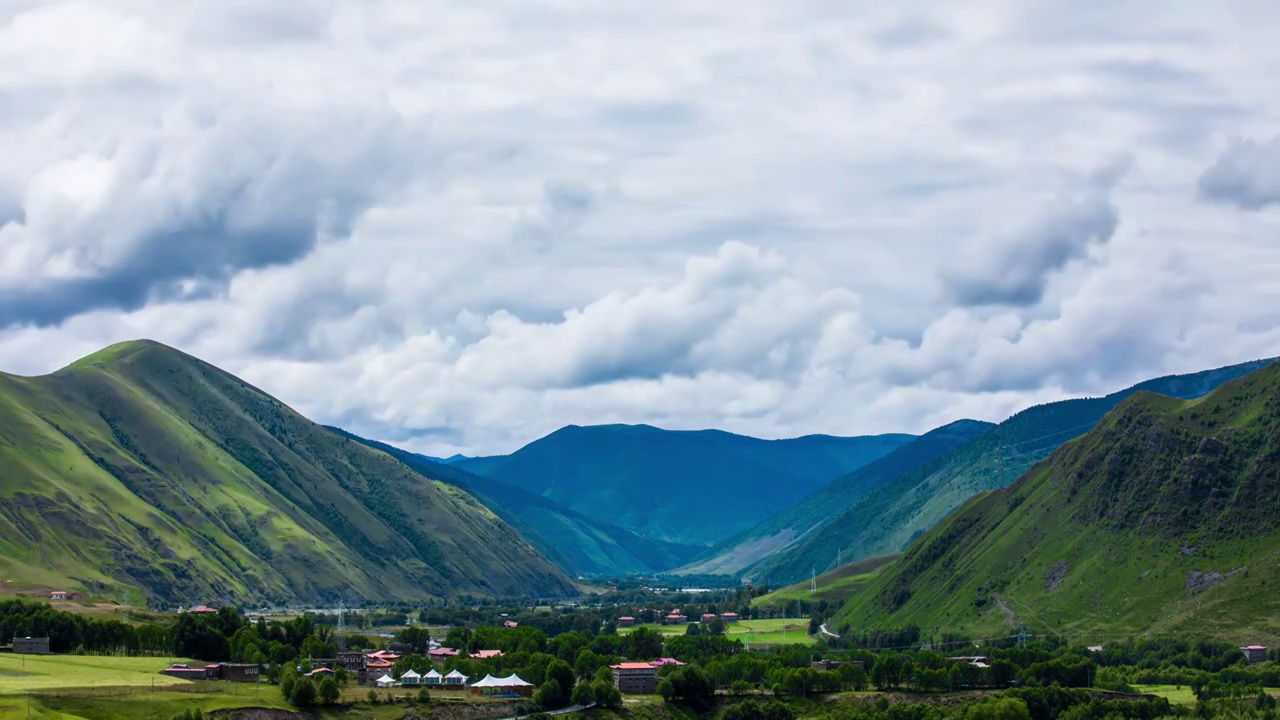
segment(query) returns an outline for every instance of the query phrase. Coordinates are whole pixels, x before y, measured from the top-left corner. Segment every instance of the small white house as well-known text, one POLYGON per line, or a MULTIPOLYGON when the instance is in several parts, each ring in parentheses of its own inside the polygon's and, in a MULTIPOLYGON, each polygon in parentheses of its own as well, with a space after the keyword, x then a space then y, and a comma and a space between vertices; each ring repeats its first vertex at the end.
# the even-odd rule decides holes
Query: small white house
POLYGON ((51 594, 51 599, 57 601, 64 601, 68 599, 68 592, 64 591, 53 591, 51 594))
POLYGON ((390 675, 386 674, 374 681, 378 688, 390 688, 395 686, 396 682, 390 675))
POLYGON ((406 686, 416 686, 421 684, 421 675, 411 669, 401 675, 400 680, 401 685, 406 686))
POLYGON ((445 676, 443 680, 444 684, 450 686, 465 686, 467 682, 468 678, 456 669, 445 676))
POLYGON ((422 676, 422 684, 429 685, 439 685, 443 682, 443 677, 436 669, 431 669, 426 675, 422 676))

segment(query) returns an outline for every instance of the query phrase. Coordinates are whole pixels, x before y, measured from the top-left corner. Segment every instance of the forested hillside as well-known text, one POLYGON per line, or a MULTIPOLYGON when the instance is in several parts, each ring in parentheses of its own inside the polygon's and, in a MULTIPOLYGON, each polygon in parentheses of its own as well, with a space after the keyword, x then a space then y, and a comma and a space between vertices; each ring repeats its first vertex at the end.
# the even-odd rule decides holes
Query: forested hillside
POLYGON ((922 538, 850 601, 836 620, 857 627, 935 627, 996 632, 1024 622, 1086 639, 1116 634, 1177 631, 1245 641, 1280 637, 1280 508, 1280 366, 1272 365, 1228 384, 1202 399, 1182 400, 1142 392, 1124 401, 1083 437, 1066 444, 1012 486, 976 498, 922 538))
POLYGON ((0 574, 17 582, 162 603, 311 601, 346 599, 394 600, 470 595, 569 595, 575 592, 565 575, 495 515, 458 488, 420 474, 386 454, 328 432, 252 386, 208 364, 157 343, 142 341, 116 345, 52 374, 33 378, 0 375, 0 574))

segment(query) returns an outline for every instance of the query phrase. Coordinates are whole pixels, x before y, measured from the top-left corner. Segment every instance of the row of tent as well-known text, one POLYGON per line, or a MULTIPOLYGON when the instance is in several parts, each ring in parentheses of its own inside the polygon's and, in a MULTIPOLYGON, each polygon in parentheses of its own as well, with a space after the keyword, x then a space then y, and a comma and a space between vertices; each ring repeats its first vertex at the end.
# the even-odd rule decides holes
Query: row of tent
MULTIPOLYGON (((400 685, 436 685, 441 684, 454 685, 465 684, 467 680, 466 676, 455 670, 443 677, 434 669, 423 676, 410 669, 403 674, 400 679, 400 685)), ((487 674, 484 679, 471 684, 470 688, 482 688, 513 689, 513 692, 518 692, 517 688, 532 687, 532 683, 525 681, 514 674, 501 678, 487 674)), ((375 682, 378 687, 393 687, 397 682, 388 673, 379 678, 375 682)))

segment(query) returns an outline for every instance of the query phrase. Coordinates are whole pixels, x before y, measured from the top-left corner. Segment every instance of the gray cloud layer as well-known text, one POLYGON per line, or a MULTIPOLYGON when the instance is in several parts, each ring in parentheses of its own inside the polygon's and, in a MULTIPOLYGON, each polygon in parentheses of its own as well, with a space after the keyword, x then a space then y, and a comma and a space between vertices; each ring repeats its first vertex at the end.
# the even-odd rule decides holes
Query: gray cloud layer
POLYGON ((155 337, 224 365, 313 416, 438 454, 503 451, 566 423, 648 422, 675 427, 717 426, 766 436, 923 430, 964 416, 997 419, 1035 402, 1110 390, 1146 377, 1280 353, 1280 262, 1266 211, 1277 199, 1277 140, 1229 142, 1232 137, 1274 137, 1277 14, 1266 2, 1169 7, 1159 3, 914 3, 854 8, 825 0, 655 7, 652 3, 446 6, 405 1, 181 4, 114 0, 0 4, 0 333, 0 369, 39 373, 121 338, 155 337))

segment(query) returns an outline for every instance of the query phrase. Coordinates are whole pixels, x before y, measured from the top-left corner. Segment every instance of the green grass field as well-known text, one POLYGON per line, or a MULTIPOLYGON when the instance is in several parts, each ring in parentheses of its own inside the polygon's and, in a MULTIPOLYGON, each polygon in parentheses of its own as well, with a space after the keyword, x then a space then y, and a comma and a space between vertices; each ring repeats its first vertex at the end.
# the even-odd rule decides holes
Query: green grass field
POLYGON ((158 672, 169 665, 168 658, 139 658, 57 655, 40 656, 28 655, 0 654, 0 695, 67 689, 104 688, 161 688, 174 685, 189 685, 190 681, 161 675, 158 672))
POLYGON ((783 607, 792 602, 799 600, 810 602, 825 600, 833 604, 843 604, 869 582, 879 576, 885 566, 895 559, 898 555, 889 555, 848 564, 818 576, 816 592, 810 592, 810 582, 806 581, 781 588, 752 600, 752 607, 783 607))
POLYGON ((1138 692, 1156 695, 1167 698, 1172 705, 1195 706, 1196 698, 1189 685, 1178 686, 1170 685, 1133 685, 1138 692))
MULTIPOLYGON (((804 619, 774 619, 745 620, 726 625, 726 635, 743 641, 751 646, 767 644, 810 644, 816 641, 808 635, 808 621, 804 619)), ((668 625, 646 624, 635 627, 645 627, 667 636, 687 634, 687 625, 668 625)), ((619 635, 631 632, 636 628, 620 628, 619 635)))

